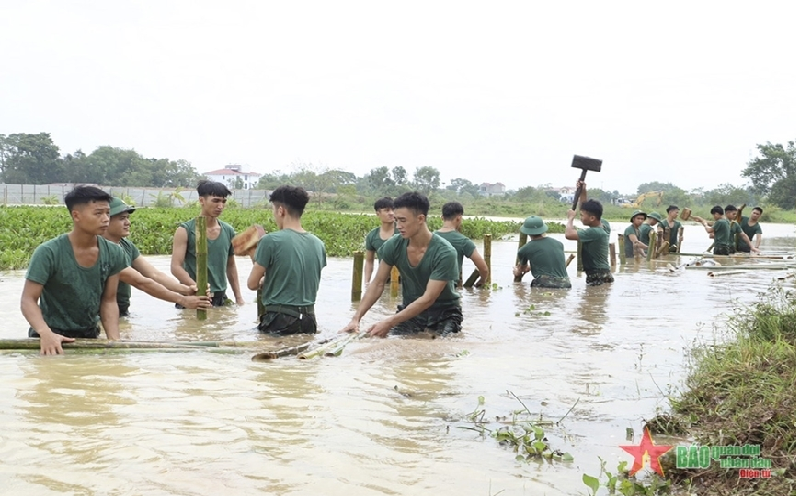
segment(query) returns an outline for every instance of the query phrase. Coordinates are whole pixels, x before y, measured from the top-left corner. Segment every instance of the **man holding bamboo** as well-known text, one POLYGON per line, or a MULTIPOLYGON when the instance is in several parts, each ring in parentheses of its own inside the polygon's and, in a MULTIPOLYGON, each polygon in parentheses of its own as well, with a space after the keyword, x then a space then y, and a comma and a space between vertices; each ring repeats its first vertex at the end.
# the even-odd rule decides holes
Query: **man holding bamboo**
POLYGON ((421 332, 427 329, 440 335, 460 332, 463 318, 459 296, 454 287, 459 275, 456 251, 450 243, 437 234, 430 231, 427 224, 429 201, 427 197, 417 192, 410 192, 397 197, 394 202, 396 220, 400 235, 387 240, 378 252, 381 260, 376 276, 366 291, 351 321, 341 332, 358 332, 361 319, 380 297, 393 266, 398 267, 401 277, 403 304, 399 306, 396 314, 371 326, 368 330, 369 335, 384 337, 389 333, 398 334, 408 334, 421 332))
POLYGON ((158 270, 140 256, 140 252, 134 244, 126 238, 130 233, 130 216, 136 209, 128 205, 119 198, 113 197, 110 202, 110 222, 107 230, 103 233, 103 237, 119 246, 124 250, 127 267, 121 271, 117 294, 117 300, 120 316, 129 316, 129 310, 132 285, 156 298, 178 304, 184 308, 207 308, 211 306, 210 298, 205 296, 195 296, 197 286, 189 286, 182 284, 158 270))
POLYGON ((474 242, 469 238, 461 233, 461 227, 463 220, 463 204, 456 202, 450 202, 443 205, 442 210, 443 225, 436 233, 451 244, 457 252, 457 257, 459 273, 458 284, 461 286, 463 265, 463 258, 466 257, 472 261, 478 270, 479 277, 474 286, 479 287, 489 278, 489 269, 484 259, 476 248, 474 242))
POLYGON ((119 340, 119 309, 116 298, 120 272, 126 267, 123 249, 101 237, 108 227, 110 217, 109 194, 93 186, 78 186, 64 196, 64 200, 73 221, 72 231, 45 242, 36 249, 30 261, 21 298, 21 311, 30 325, 29 337, 40 337, 40 350, 43 355, 63 354, 62 342, 72 342, 76 338, 97 338, 100 332, 97 324, 100 320, 109 340, 119 340))
POLYGON ((377 257, 378 250, 383 245, 385 241, 398 234, 398 230, 395 225, 393 199, 389 197, 383 197, 375 202, 374 207, 377 216, 381 223, 380 227, 375 228, 368 233, 365 240, 365 250, 364 281, 367 285, 371 280, 374 267, 374 261, 377 257))
POLYGON ((677 252, 677 247, 682 245, 683 237, 679 234, 682 224, 677 219, 680 211, 679 207, 675 205, 669 205, 667 209, 667 218, 662 220, 658 224, 658 232, 662 235, 664 229, 669 229, 669 252, 677 252))
POLYGON ((739 237, 737 245, 737 251, 745 253, 750 253, 752 247, 750 242, 754 242, 754 248, 759 249, 762 238, 762 231, 759 220, 763 212, 762 207, 754 207, 750 216, 742 216, 740 224, 742 231, 746 234, 750 241, 748 244, 744 239, 739 237))
POLYGON ((751 246, 751 241, 749 237, 742 228, 742 227, 737 218, 738 214, 738 209, 733 205, 727 205, 725 208, 725 215, 730 224, 730 254, 736 253, 736 245, 742 243, 749 248, 747 252, 760 253, 759 249, 751 246))
POLYGON ((324 243, 314 235, 302 229, 301 218, 310 195, 302 188, 284 185, 273 191, 269 197, 278 231, 262 236, 258 242, 252 270, 247 280, 247 286, 251 291, 262 287, 262 300, 265 310, 257 327, 260 332, 282 335, 293 334, 313 334, 318 331, 314 308, 321 277, 321 271, 326 265, 326 251, 324 243))
MULTIPOLYGON (((235 234, 234 227, 218 219, 226 206, 227 198, 233 193, 222 183, 201 180, 197 188, 202 216, 206 217, 207 253, 207 271, 211 300, 213 307, 224 306, 226 299, 227 279, 232 288, 236 303, 243 306, 244 301, 240 288, 232 243, 235 234)), ((171 272, 183 285, 196 287, 196 219, 191 219, 178 227, 174 235, 171 263, 171 272)), ((178 303, 177 308, 183 308, 178 303)))
POLYGON ((581 242, 582 265, 587 277, 586 285, 598 285, 615 282, 610 270, 608 253, 610 230, 610 224, 601 218, 603 210, 601 203, 596 200, 586 200, 586 184, 579 180, 577 186, 582 188, 580 209, 581 221, 586 228, 577 230, 574 226, 574 219, 576 212, 570 209, 567 213, 567 223, 564 238, 581 242))

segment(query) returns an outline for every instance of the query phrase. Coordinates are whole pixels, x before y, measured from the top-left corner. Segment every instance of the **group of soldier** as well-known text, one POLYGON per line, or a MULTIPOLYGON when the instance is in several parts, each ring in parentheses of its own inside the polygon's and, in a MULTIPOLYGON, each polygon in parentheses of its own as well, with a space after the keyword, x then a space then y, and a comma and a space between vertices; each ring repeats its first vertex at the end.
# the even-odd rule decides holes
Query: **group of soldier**
MULTIPOLYGON (((39 338, 42 354, 63 353, 62 343, 79 338, 98 338, 100 321, 109 340, 119 340, 119 318, 129 314, 131 286, 183 309, 209 308, 233 303, 225 295, 229 285, 238 306, 244 304, 233 248, 234 228, 220 219, 231 191, 223 184, 204 180, 197 185, 201 215, 207 219, 208 296, 196 296, 196 219, 180 224, 174 235, 169 276, 149 264, 128 238, 135 208, 93 186, 77 186, 63 198, 72 218, 74 229, 40 245, 32 256, 21 298, 21 310, 30 325, 29 336, 39 338)), ((359 332, 361 320, 381 295, 394 267, 399 271, 403 300, 395 314, 367 328, 370 335, 409 334, 427 330, 443 335, 461 331, 463 316, 457 287, 461 282, 463 257, 471 258, 479 273, 478 287, 489 278, 489 268, 473 242, 460 232, 464 213, 463 205, 452 201, 442 207, 443 226, 433 233, 428 226, 429 198, 417 192, 408 192, 394 199, 382 197, 373 205, 381 224, 366 235, 365 292, 349 324, 340 332, 359 332)), ((260 237, 252 254, 252 269, 245 283, 249 290, 260 290, 265 311, 259 316, 258 331, 278 335, 318 332, 314 307, 326 258, 325 243, 302 227, 301 218, 310 197, 303 188, 286 185, 275 189, 269 196, 277 231, 260 237)), ((587 198, 585 185, 581 181, 580 218, 583 228, 574 228, 575 210, 568 210, 565 239, 579 241, 587 286, 614 282, 608 259, 610 224, 602 218, 602 204, 587 198)), ((570 288, 562 242, 547 236, 548 227, 540 217, 528 217, 519 230, 531 238, 519 251, 513 273, 518 278, 531 271, 533 287, 570 288)), ((643 236, 657 224, 678 232, 677 207, 671 206, 666 219, 634 211, 628 236, 630 249, 646 248, 643 236)), ((726 238, 735 231, 716 206, 712 227, 696 217, 715 237, 717 253, 723 252, 726 238)), ((746 229, 760 230, 758 220, 762 209, 756 208, 750 218, 743 218, 740 236, 751 251, 756 251, 746 229)))

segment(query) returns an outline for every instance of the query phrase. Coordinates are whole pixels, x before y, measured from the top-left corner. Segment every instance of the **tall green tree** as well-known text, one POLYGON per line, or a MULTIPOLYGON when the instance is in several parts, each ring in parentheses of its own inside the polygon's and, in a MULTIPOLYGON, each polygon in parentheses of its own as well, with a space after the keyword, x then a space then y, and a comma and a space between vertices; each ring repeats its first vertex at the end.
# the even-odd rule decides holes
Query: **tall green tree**
POLYGON ((405 185, 408 181, 407 172, 405 168, 401 166, 397 166, 392 169, 392 176, 393 180, 396 185, 405 185))
POLYGON ((54 144, 49 133, 40 133, 36 134, 20 134, 0 135, 0 160, 2 160, 2 182, 18 184, 41 184, 65 182, 63 163, 60 158, 59 148, 54 144))
POLYGON ((395 183, 390 174, 390 170, 385 166, 372 169, 371 170, 368 176, 368 182, 371 188, 376 192, 382 193, 385 192, 395 184, 395 183))
POLYGON ((792 190, 796 175, 796 141, 788 141, 786 146, 769 142, 763 145, 757 144, 759 156, 749 161, 741 175, 750 179, 754 191, 759 194, 773 194, 769 199, 774 203, 783 208, 793 208, 793 196, 787 194, 792 190))
POLYGON ((440 185, 440 173, 436 168, 429 166, 424 166, 416 169, 414 176, 414 183, 418 190, 428 196, 432 191, 436 191, 440 185))

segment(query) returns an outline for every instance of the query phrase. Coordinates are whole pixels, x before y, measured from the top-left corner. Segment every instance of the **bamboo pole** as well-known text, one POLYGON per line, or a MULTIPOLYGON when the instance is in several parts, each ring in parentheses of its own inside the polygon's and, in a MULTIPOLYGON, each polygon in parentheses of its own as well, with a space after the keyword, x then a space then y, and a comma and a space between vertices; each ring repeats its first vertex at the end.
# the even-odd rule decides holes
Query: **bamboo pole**
MULTIPOLYGON (((197 296, 207 296, 208 275, 207 270, 207 219, 203 216, 198 216, 195 222, 196 254, 197 296)), ((196 309, 197 320, 206 320, 207 316, 207 309, 196 309)))
POLYGON ((400 273, 397 266, 393 266, 391 270, 390 289, 391 296, 396 297, 398 294, 399 289, 399 285, 400 273))
POLYGON ((685 228, 681 227, 679 229, 679 234, 676 247, 676 251, 679 255, 680 254, 683 235, 684 229, 685 228))
POLYGON ((362 291, 362 285, 364 262, 364 252, 354 252, 353 263, 351 299, 353 301, 358 301, 361 299, 362 291))
POLYGON ((655 253, 656 247, 656 243, 657 233, 653 231, 653 232, 650 233, 650 242, 647 249, 647 253, 646 260, 648 261, 652 260, 654 251, 655 253))
POLYGON ((474 284, 480 276, 480 272, 476 269, 475 268, 473 272, 463 284, 463 288, 468 288, 473 287, 474 284))
POLYGON ((492 272, 491 265, 491 250, 492 234, 484 234, 484 259, 489 272, 488 276, 484 282, 484 285, 491 285, 491 276, 492 272))
MULTIPOLYGON (((215 348, 249 348, 263 346, 263 341, 210 341, 202 342, 180 341, 167 342, 157 341, 111 341, 103 339, 77 339, 76 341, 61 344, 64 349, 98 349, 141 350, 152 349, 156 350, 163 349, 188 349, 199 350, 215 348)), ((33 338, 25 338, 21 339, 0 339, 0 350, 23 350, 40 348, 40 340, 33 338)))
POLYGON ((626 264, 625 243, 624 234, 618 234, 617 238, 617 242, 619 250, 619 258, 621 266, 626 264))
MULTIPOLYGON (((528 235, 523 233, 521 233, 519 238, 519 242, 518 251, 527 243, 528 235)), ((514 277, 514 282, 521 282, 522 280, 522 275, 521 275, 517 277, 514 277)), ((519 265, 520 261, 519 254, 516 258, 515 265, 519 265)))
POLYGON ((566 262, 566 266, 567 268, 570 264, 576 257, 574 254, 570 254, 566 262))
POLYGON ((668 254, 669 248, 669 241, 664 241, 661 245, 659 249, 657 251, 655 259, 660 257, 664 254, 668 254))
POLYGON ((671 238, 671 229, 667 227, 666 227, 662 229, 661 242, 660 244, 662 245, 662 241, 667 241, 669 245, 670 244, 671 238))
POLYGON ((616 248, 615 243, 610 243, 609 246, 610 260, 610 264, 612 268, 616 268, 616 248))
POLYGON ((582 243, 579 239, 577 242, 577 255, 576 253, 577 261, 577 272, 583 272, 583 266, 582 247, 582 243))

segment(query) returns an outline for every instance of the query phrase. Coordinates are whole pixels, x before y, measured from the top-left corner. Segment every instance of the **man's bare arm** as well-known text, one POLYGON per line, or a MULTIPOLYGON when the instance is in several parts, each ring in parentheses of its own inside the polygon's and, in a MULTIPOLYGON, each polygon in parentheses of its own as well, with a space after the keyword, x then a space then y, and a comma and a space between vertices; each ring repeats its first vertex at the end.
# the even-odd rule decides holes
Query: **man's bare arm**
POLYGON ((365 254, 364 275, 364 283, 369 285, 373 272, 375 256, 375 251, 367 250, 365 254))
POLYGON ((432 306, 449 282, 440 280, 429 280, 425 291, 423 295, 396 314, 372 326, 369 331, 372 335, 385 337, 393 327, 412 318, 417 316, 432 306))
POLYGON ((229 255, 227 262, 227 277, 230 284, 232 288, 234 296, 238 305, 243 305, 245 302, 242 295, 240 287, 239 278, 235 259, 234 255, 229 255))
POLYGON ((361 319, 378 299, 382 295, 386 281, 390 274, 392 266, 381 260, 375 278, 367 288, 350 323, 339 332, 358 332, 361 319))
MULTIPOLYGON (((120 274, 115 274, 107 278, 101 299, 100 308, 100 318, 108 340, 120 340, 119 323, 119 309, 117 301, 117 290, 120 279, 120 274)), ((128 267, 124 270, 132 269, 128 267)))
POLYGON ((40 353, 46 355, 53 355, 63 353, 62 342, 71 342, 75 340, 53 333, 45 321, 38 303, 41 293, 43 289, 43 285, 26 279, 24 285, 20 303, 21 312, 30 325, 40 336, 40 353))
POLYGON ((119 276, 121 281, 130 285, 156 298, 169 302, 179 304, 184 307, 193 309, 200 308, 208 308, 212 306, 209 297, 187 296, 171 290, 154 280, 145 276, 130 266, 120 272, 119 276))
POLYGON ((258 290, 260 286, 260 282, 264 277, 266 272, 266 268, 262 266, 255 262, 253 266, 249 276, 247 280, 247 289, 254 291, 258 290))
POLYGON ((484 259, 476 248, 471 255, 470 258, 476 267, 479 272, 479 278, 475 285, 480 287, 488 279, 489 275, 489 269, 484 259))
POLYGON ((158 270, 142 257, 139 257, 132 261, 132 267, 145 277, 153 280, 162 285, 169 290, 184 295, 191 295, 195 293, 195 288, 182 284, 171 276, 158 270))
POLYGON ((170 268, 172 273, 179 281, 179 282, 188 286, 196 285, 196 282, 192 280, 190 276, 183 266, 188 245, 188 235, 187 230, 183 227, 178 227, 174 235, 170 268))

